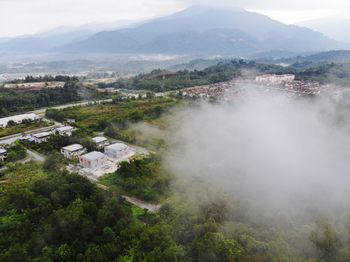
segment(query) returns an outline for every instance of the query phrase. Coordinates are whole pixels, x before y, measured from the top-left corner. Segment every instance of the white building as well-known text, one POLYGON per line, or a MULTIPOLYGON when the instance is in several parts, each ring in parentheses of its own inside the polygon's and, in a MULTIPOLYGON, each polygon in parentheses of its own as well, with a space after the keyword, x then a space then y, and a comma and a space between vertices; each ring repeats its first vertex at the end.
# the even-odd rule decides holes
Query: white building
POLYGON ((78 144, 74 144, 62 148, 61 151, 61 152, 64 156, 65 157, 69 159, 73 159, 78 157, 87 152, 86 151, 86 150, 82 145, 78 144))
POLYGON ((64 121, 67 123, 74 123, 77 121, 74 119, 68 118, 64 121))
POLYGON ((62 127, 57 128, 56 127, 55 132, 61 136, 72 136, 74 129, 74 127, 70 126, 64 126, 62 127))
POLYGON ((50 138, 52 134, 53 133, 47 132, 43 132, 35 134, 32 135, 33 139, 33 141, 37 144, 43 143, 48 141, 50 138))
POLYGON ((39 116, 33 113, 26 113, 28 114, 24 114, 12 116, 10 117, 0 118, 0 128, 5 128, 7 127, 9 122, 12 121, 17 124, 21 124, 22 122, 26 120, 31 121, 42 119, 39 116))
POLYGON ((3 161, 6 159, 8 154, 7 155, 7 150, 3 148, 0 148, 0 160, 3 161))
POLYGON ((96 137, 92 138, 92 140, 98 149, 104 148, 104 147, 109 145, 109 142, 107 138, 103 137, 96 137))
POLYGON ((264 74, 266 75, 261 75, 256 77, 255 81, 259 83, 264 83, 279 84, 293 82, 295 79, 295 75, 291 74, 284 74, 280 75, 272 74, 264 74))
POLYGON ((80 164, 85 168, 93 170, 98 170, 104 167, 105 166, 107 166, 107 156, 100 152, 95 151, 88 153, 79 157, 80 164))
POLYGON ((126 144, 120 143, 116 143, 105 147, 105 154, 109 157, 115 159, 120 159, 130 156, 134 153, 132 149, 128 146, 126 144))

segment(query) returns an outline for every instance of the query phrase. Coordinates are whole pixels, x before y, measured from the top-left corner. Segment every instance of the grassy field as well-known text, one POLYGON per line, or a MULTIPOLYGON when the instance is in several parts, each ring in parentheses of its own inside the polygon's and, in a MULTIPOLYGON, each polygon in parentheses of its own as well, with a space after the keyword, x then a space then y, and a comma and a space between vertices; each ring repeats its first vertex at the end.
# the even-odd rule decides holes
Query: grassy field
POLYGON ((11 192, 11 190, 15 191, 22 188, 27 184, 31 184, 36 181, 45 177, 46 176, 42 170, 40 165, 35 163, 30 163, 26 164, 17 164, 13 166, 11 170, 0 174, 0 196, 5 192, 11 192))
POLYGON ((6 128, 2 129, 0 129, 0 138, 15 134, 21 133, 49 126, 51 124, 45 121, 39 121, 37 122, 33 122, 29 124, 21 124, 6 128))
POLYGON ((72 118, 76 120, 77 127, 82 128, 86 128, 94 130, 103 130, 109 122, 110 123, 137 122, 143 120, 148 121, 157 117, 166 110, 173 106, 177 103, 177 100, 169 98, 163 98, 158 98, 126 101, 118 101, 113 103, 109 103, 87 106, 68 108, 58 111, 57 114, 62 118, 72 118))

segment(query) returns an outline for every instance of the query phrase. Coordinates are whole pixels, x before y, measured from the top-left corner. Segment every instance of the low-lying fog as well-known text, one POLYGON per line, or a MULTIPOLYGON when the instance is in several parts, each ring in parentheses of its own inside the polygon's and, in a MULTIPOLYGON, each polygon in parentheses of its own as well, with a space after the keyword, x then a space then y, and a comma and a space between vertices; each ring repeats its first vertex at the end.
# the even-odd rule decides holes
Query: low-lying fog
POLYGON ((166 157, 166 163, 190 196, 205 199, 212 192, 217 192, 233 200, 245 201, 253 206, 264 208, 303 210, 312 209, 322 212, 345 211, 350 201, 350 125, 338 117, 339 109, 335 104, 324 98, 293 98, 280 94, 244 93, 231 103, 203 104, 192 107, 181 114, 181 121, 177 121, 172 128, 170 151, 166 157))

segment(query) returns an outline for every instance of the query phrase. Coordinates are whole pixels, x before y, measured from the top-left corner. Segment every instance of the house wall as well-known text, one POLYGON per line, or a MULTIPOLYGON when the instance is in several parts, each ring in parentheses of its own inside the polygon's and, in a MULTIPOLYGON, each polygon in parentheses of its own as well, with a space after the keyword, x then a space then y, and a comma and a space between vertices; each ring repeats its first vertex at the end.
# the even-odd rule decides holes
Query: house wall
POLYGON ((109 145, 108 139, 107 141, 103 141, 103 142, 96 143, 96 147, 100 149, 108 145, 109 145))
POLYGON ((122 158, 130 154, 131 152, 130 148, 126 148, 122 150, 116 150, 112 148, 106 148, 105 151, 106 155, 111 158, 118 159, 122 158))
POLYGON ((4 154, 0 154, 0 161, 4 161, 7 157, 7 153, 2 153, 4 154))
POLYGON ((84 157, 80 157, 80 164, 84 167, 90 169, 98 169, 106 165, 107 164, 107 160, 106 157, 104 157, 98 158, 93 160, 87 159, 84 157))
POLYGON ((65 157, 69 159, 72 159, 78 157, 86 152, 86 149, 78 150, 80 151, 75 151, 73 152, 61 149, 61 152, 64 156, 65 157))
POLYGON ((72 136, 72 131, 63 131, 59 132, 59 135, 62 136, 72 136))
POLYGON ((42 138, 34 138, 34 142, 37 144, 44 143, 44 142, 48 142, 48 141, 50 137, 44 137, 42 138))

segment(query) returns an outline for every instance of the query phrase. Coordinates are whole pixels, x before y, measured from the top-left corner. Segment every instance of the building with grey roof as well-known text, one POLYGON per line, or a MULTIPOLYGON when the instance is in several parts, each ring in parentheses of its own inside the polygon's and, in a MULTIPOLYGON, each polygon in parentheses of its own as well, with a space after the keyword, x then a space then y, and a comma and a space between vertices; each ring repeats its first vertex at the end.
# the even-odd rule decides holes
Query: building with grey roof
POLYGON ((93 170, 98 170, 104 167, 105 166, 107 166, 107 157, 106 155, 102 153, 97 151, 94 151, 83 155, 79 157, 79 161, 82 167, 93 170))

